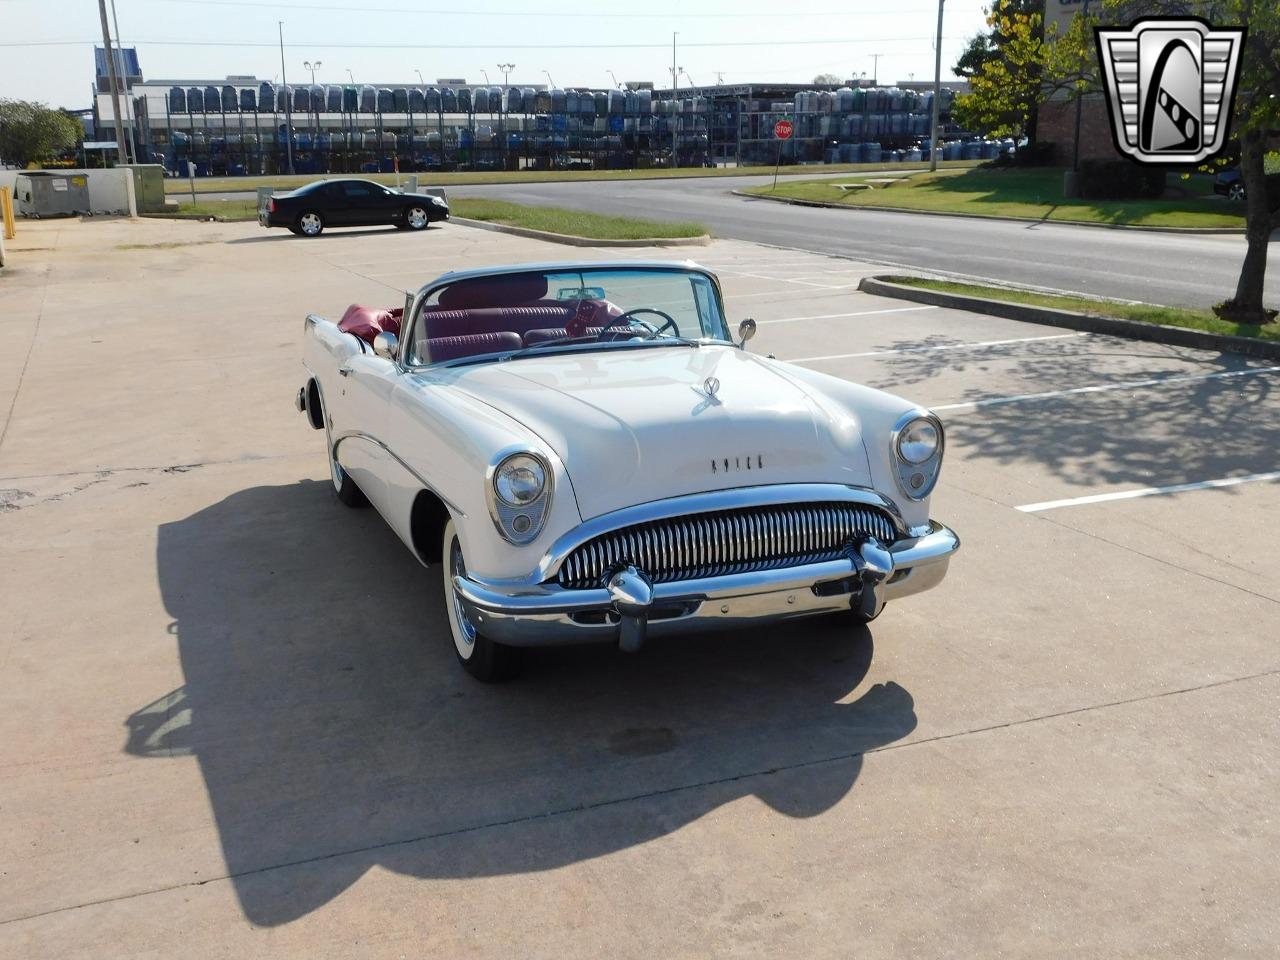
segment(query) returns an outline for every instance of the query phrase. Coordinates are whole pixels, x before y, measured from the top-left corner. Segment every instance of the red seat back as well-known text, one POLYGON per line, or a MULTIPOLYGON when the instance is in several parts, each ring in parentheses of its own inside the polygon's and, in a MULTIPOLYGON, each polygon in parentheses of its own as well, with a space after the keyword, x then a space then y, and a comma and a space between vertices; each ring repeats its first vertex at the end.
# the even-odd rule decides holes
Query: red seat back
POLYGON ((497 352, 520 349, 523 345, 521 337, 515 333, 510 331, 438 338, 434 338, 428 341, 429 359, 432 363, 497 352))
POLYGON ((338 325, 340 331, 350 333, 371 344, 378 333, 385 331, 399 336, 403 309, 399 308, 387 310, 353 304, 348 307, 338 325))

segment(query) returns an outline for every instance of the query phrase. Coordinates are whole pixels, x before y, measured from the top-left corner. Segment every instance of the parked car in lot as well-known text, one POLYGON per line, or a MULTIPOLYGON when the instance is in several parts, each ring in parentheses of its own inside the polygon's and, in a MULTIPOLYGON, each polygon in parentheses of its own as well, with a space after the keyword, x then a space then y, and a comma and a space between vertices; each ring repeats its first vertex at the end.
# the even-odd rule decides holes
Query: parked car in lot
POLYGON ((1214 192, 1234 201, 1243 201, 1247 196, 1239 167, 1225 168, 1217 174, 1214 184, 1214 192))
POLYGON ((449 206, 443 198, 427 194, 407 193, 364 179, 334 179, 317 181, 290 192, 272 195, 259 210, 259 223, 265 227, 283 227, 298 235, 311 237, 318 236, 328 227, 391 225, 402 229, 423 230, 431 223, 449 219, 449 206))
POLYGON ((423 287, 397 311, 351 306, 338 324, 311 314, 305 321, 303 359, 307 377, 295 401, 314 428, 322 431, 336 498, 349 507, 372 503, 421 563, 436 566, 455 651, 464 668, 480 679, 497 680, 515 673, 522 646, 604 640, 635 651, 650 633, 733 627, 828 614, 868 623, 891 601, 931 588, 942 580, 959 539, 928 512, 944 453, 943 425, 931 412, 887 393, 746 351, 756 323, 744 318, 732 337, 717 277, 691 262, 525 265, 446 274, 423 287))

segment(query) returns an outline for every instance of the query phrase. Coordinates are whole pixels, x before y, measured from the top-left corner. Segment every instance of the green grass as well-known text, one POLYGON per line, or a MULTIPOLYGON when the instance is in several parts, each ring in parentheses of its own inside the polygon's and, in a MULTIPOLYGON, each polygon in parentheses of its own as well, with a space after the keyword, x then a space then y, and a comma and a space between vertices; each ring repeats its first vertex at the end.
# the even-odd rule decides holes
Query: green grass
MULTIPOLYGON (((502 201, 475 199, 453 199, 449 206, 454 216, 505 224, 593 239, 623 239, 678 238, 700 236, 708 232, 703 225, 692 222, 662 222, 627 217, 611 216, 552 207, 528 206, 502 201)), ((148 214, 153 217, 217 217, 232 221, 252 221, 257 219, 256 201, 250 200, 205 201, 197 204, 181 203, 164 213, 148 214)))
POLYGON ((1280 342, 1280 322, 1264 326, 1239 324, 1222 320, 1208 310, 1094 300, 1087 298, 1045 294, 1008 288, 902 276, 892 276, 883 278, 902 285, 1022 304, 1074 311, 1091 315, 1117 318, 1155 324, 1192 328, 1222 334, 1249 337, 1280 342))
MULTIPOLYGON (((774 174, 773 166, 692 168, 582 171, 541 171, 535 170, 438 173, 417 173, 419 186, 443 187, 469 185, 577 181, 607 181, 707 177, 724 177, 774 174)), ((397 182, 396 174, 330 174, 200 178, 195 183, 196 194, 203 193, 256 190, 260 186, 269 186, 280 190, 296 188, 319 179, 349 176, 372 180, 392 186, 397 182)), ((779 169, 779 177, 811 176, 816 173, 836 173, 886 169, 886 164, 838 164, 823 165, 784 166, 779 169)), ((164 183, 166 194, 190 194, 190 180, 169 177, 164 183)), ((965 168, 977 165, 981 161, 944 161, 942 166, 949 168, 965 168)), ((399 179, 402 184, 408 175, 401 174, 399 179)))
POLYGON ((146 213, 142 216, 156 218, 173 218, 216 217, 231 221, 251 221, 257 219, 257 205, 255 200, 202 201, 195 204, 179 202, 176 207, 172 206, 163 212, 146 213))
POLYGON ((1213 196, 1211 175, 1196 174, 1185 180, 1171 173, 1165 197, 1155 200, 1087 200, 1062 198, 1063 169, 1053 168, 1026 170, 981 168, 909 175, 905 181, 886 188, 848 192, 837 189, 836 183, 857 181, 866 177, 791 181, 779 185, 775 194, 770 187, 753 188, 748 192, 859 207, 894 207, 931 212, 1010 217, 1021 219, 1171 227, 1243 228, 1244 207, 1213 196))
POLYGON ((703 225, 693 222, 663 222, 627 217, 606 215, 551 207, 528 206, 502 201, 475 199, 455 199, 450 202, 451 213, 456 216, 593 239, 631 239, 696 237, 708 233, 703 225))

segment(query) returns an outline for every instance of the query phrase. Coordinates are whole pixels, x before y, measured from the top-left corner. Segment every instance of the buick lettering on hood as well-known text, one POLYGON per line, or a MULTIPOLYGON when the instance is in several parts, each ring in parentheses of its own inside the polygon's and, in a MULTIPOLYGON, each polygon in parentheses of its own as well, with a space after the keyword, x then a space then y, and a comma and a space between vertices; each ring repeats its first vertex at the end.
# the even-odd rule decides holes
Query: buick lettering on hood
POLYGON ((756 323, 744 318, 731 333, 716 275, 690 261, 528 265, 445 274, 390 310, 351 306, 337 324, 311 314, 304 324, 305 379, 295 402, 312 427, 323 432, 336 499, 350 507, 372 504, 423 565, 438 569, 448 624, 460 664, 479 680, 503 680, 517 672, 523 647, 599 640, 637 651, 651 634, 734 627, 823 615, 866 624, 892 602, 938 585, 960 540, 928 513, 944 454, 944 427, 935 415, 896 396, 747 351, 756 323))

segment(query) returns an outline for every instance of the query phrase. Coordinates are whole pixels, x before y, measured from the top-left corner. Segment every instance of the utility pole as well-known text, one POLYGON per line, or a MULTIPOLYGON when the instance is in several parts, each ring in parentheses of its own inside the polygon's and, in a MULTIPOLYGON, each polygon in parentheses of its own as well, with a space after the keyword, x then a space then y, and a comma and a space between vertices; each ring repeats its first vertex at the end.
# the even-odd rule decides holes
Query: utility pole
MULTIPOLYGON (((134 133, 131 123, 126 143, 126 162, 133 163, 138 162, 136 146, 134 142, 134 133)), ((112 23, 117 49, 122 44, 116 11, 115 0, 111 0, 111 13, 112 23)), ((121 58, 123 65, 123 54, 121 58)))
POLYGON ((870 55, 873 60, 873 80, 872 87, 878 86, 878 61, 884 54, 876 53, 870 55))
POLYGON ((944 0, 939 0, 937 30, 935 45, 935 70, 934 93, 932 105, 930 155, 930 172, 936 171, 938 164, 941 87, 941 45, 943 26, 944 0))
POLYGON ((678 111, 679 104, 677 96, 678 80, 678 69, 676 61, 676 40, 678 33, 673 31, 672 50, 672 65, 671 69, 673 86, 672 87, 672 151, 671 168, 675 168, 678 164, 677 159, 677 128, 680 115, 678 111))
POLYGON ((503 83, 505 89, 509 84, 509 76, 516 66, 514 63, 502 63, 497 64, 497 68, 503 72, 504 78, 503 83))
MULTIPOLYGON (((1083 80, 1083 64, 1082 71, 1079 77, 1076 93, 1073 152, 1073 163, 1072 170, 1078 173, 1080 164, 1080 139, 1082 115, 1082 91, 1079 85, 1083 80)), ((1082 15, 1087 18, 1089 13, 1089 0, 1084 0, 1083 4, 1082 15)))
POLYGON ((292 148, 292 134, 291 97, 287 82, 282 29, 284 21, 280 20, 278 25, 281 60, 281 76, 282 86, 285 92, 286 126, 286 144, 288 173, 292 175, 294 171, 294 166, 292 148))
POLYGON ((104 46, 104 51, 107 62, 114 116, 114 125, 117 142, 117 163, 124 164, 128 162, 125 145, 114 51, 112 46, 106 11, 106 0, 99 0, 100 15, 104 46))

